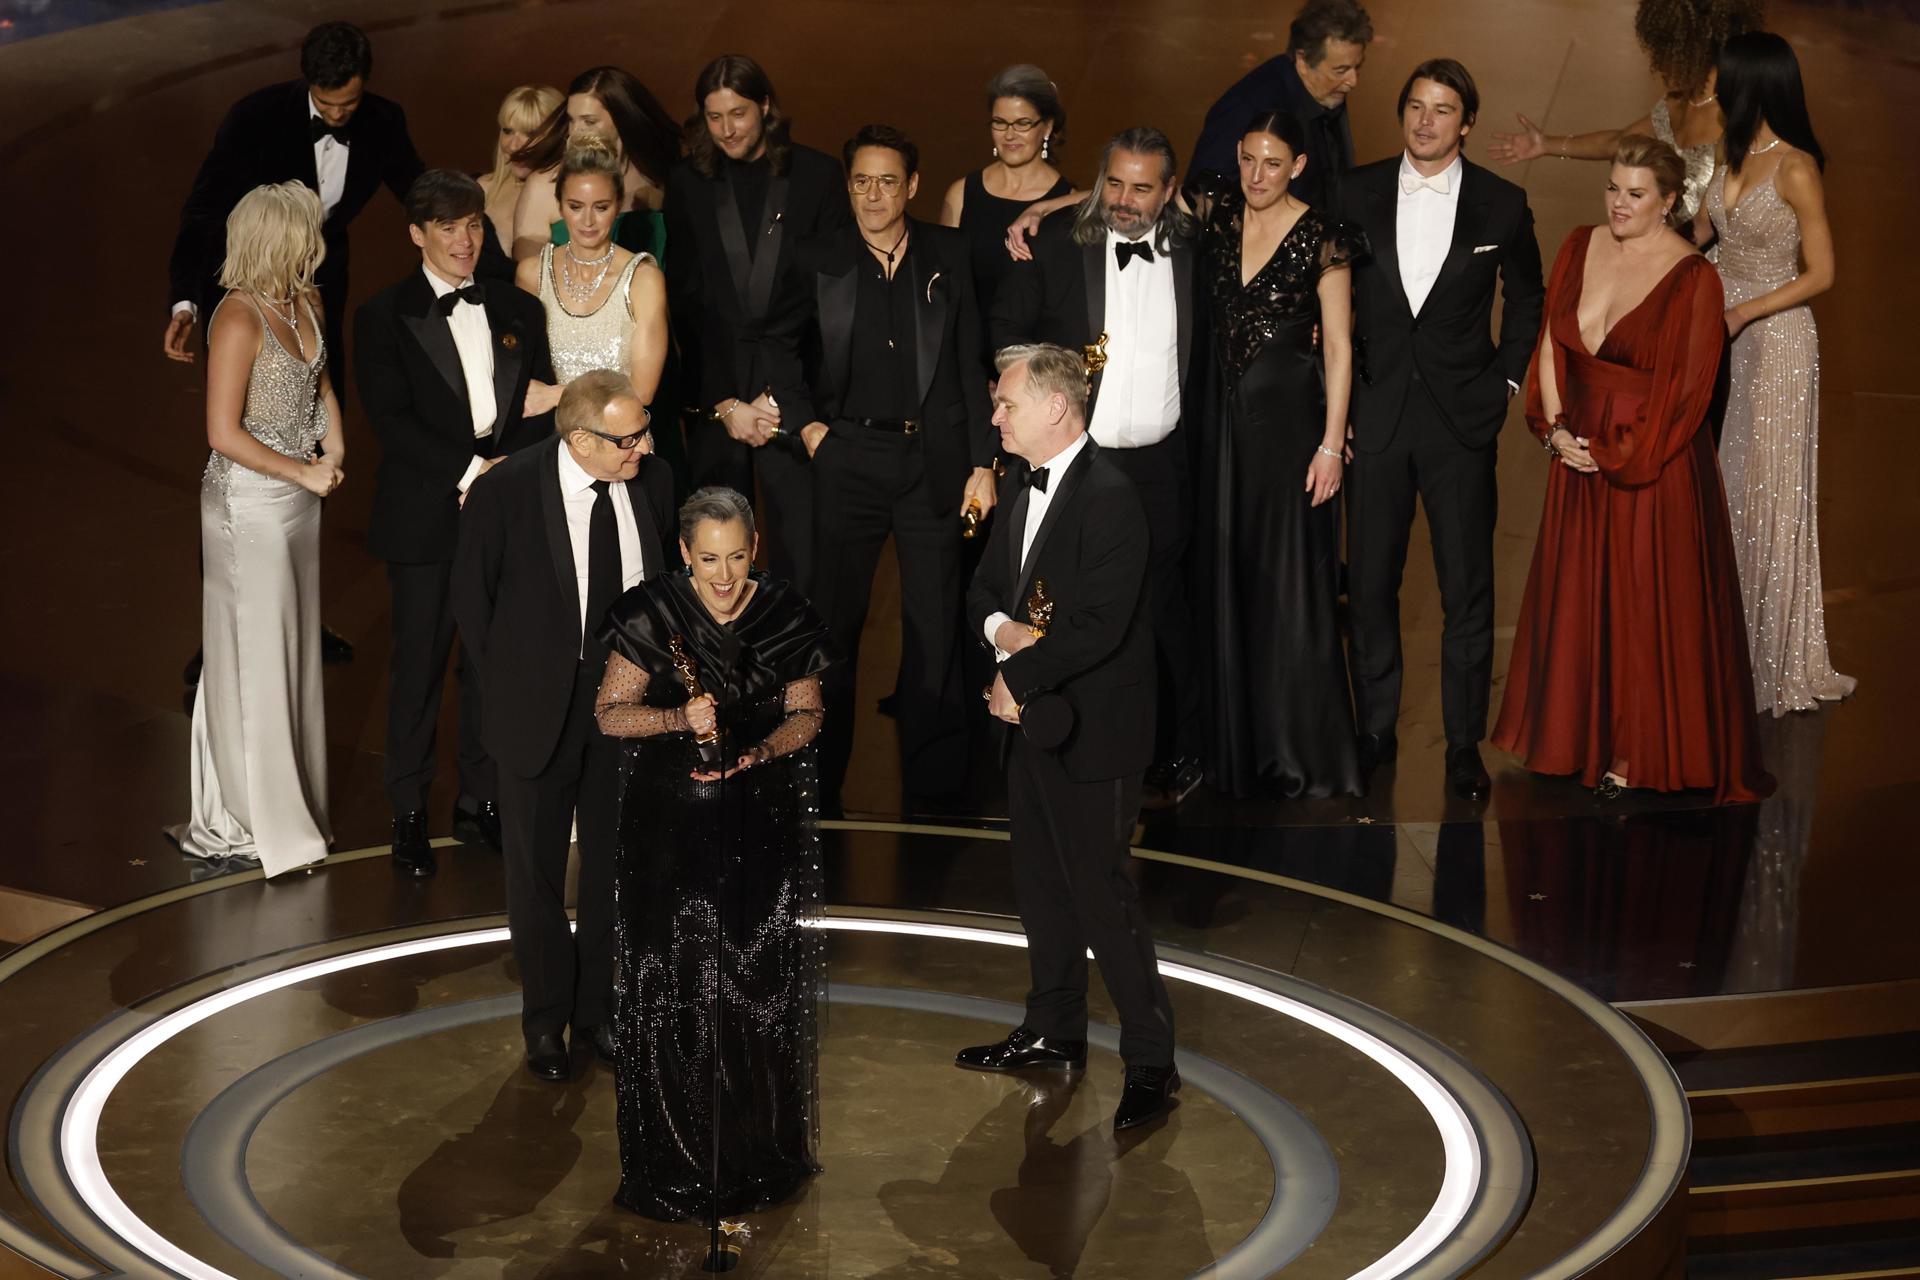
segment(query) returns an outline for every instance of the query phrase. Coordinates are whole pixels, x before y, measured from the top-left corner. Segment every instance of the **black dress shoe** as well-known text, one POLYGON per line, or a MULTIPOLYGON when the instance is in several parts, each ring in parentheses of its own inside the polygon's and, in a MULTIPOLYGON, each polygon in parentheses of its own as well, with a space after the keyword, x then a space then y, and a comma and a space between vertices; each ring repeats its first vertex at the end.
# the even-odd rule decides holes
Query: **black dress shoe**
POLYGON ((1143 808, 1161 810, 1177 807, 1203 781, 1204 771, 1200 761, 1192 757, 1177 756, 1153 765, 1143 778, 1143 808))
POLYGON ((531 1073, 542 1080, 553 1082, 565 1081, 570 1076, 570 1062, 567 1048, 560 1034, 551 1033, 528 1037, 526 1043, 526 1064, 531 1073))
POLYGON ((1122 1095, 1114 1116, 1114 1128, 1116 1132, 1137 1127, 1166 1115, 1174 1105, 1173 1095, 1180 1088, 1181 1082, 1175 1067, 1127 1067, 1122 1095))
POLYGON ((452 835, 464 844, 484 846, 499 854, 502 848, 502 831, 497 805, 490 800, 471 808, 456 808, 453 816, 452 835))
POLYGON ((1359 736, 1357 750, 1357 760, 1363 778, 1371 775, 1380 765, 1392 762, 1397 758, 1397 737, 1392 734, 1374 734, 1364 733, 1359 736))
POLYGON ((1078 1070, 1084 1068, 1086 1060, 1086 1041, 1038 1036, 1025 1026, 1020 1026, 998 1043, 965 1048, 956 1055, 955 1064, 963 1068, 993 1072, 1004 1072, 1035 1068, 1078 1070))
POLYGON ((575 1047, 589 1046, 601 1061, 609 1065, 615 1065, 618 1055, 613 1028, 607 1024, 588 1027, 575 1027, 571 1041, 575 1047))
POLYGON ((1484 800, 1490 792, 1491 780, 1476 745, 1451 745, 1447 750, 1446 770, 1449 786, 1457 796, 1469 800, 1484 800))
POLYGON ((403 874, 422 878, 434 875, 437 870, 437 857, 427 837, 427 818, 424 811, 417 810, 397 815, 393 821, 392 856, 397 867, 403 874))
POLYGON ((338 665, 352 662, 354 655, 354 647, 349 641, 323 624, 321 630, 321 652, 324 663, 338 665))

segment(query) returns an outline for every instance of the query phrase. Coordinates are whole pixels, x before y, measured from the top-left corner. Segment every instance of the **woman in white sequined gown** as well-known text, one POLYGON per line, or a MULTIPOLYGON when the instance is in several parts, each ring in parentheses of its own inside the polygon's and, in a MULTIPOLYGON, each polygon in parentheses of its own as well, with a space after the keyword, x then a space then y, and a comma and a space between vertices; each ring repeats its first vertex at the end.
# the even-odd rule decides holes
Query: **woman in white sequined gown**
POLYGON ((613 226, 623 201, 624 181, 620 162, 604 139, 588 134, 567 151, 555 178, 561 213, 570 234, 567 245, 545 245, 536 257, 521 262, 515 271, 518 286, 539 298, 546 314, 556 384, 532 383, 527 399, 528 414, 543 412, 557 402, 562 385, 594 369, 611 369, 627 375, 641 401, 650 405, 659 387, 669 342, 664 276, 651 254, 631 252, 612 242, 613 226))
POLYGON ((1822 152, 1811 129, 1794 52, 1781 36, 1755 32, 1728 41, 1720 58, 1719 85, 1728 118, 1728 162, 1714 175, 1703 210, 1719 240, 1711 252, 1725 288, 1732 360, 1719 451, 1741 580, 1758 709, 1776 716, 1845 698, 1856 682, 1832 669, 1824 620, 1818 529, 1817 455, 1819 419, 1818 334, 1808 302, 1832 286, 1835 254, 1824 206, 1822 152))
POLYGON ((332 838, 327 815, 327 774, 319 615, 319 532, 322 498, 340 485, 345 454, 337 402, 325 373, 324 321, 312 277, 324 253, 320 199, 298 181, 256 188, 238 202, 227 222, 227 255, 219 280, 229 291, 210 320, 207 435, 212 451, 201 484, 204 663, 192 721, 192 818, 169 832, 186 854, 211 860, 257 859, 269 876, 321 860, 332 838))

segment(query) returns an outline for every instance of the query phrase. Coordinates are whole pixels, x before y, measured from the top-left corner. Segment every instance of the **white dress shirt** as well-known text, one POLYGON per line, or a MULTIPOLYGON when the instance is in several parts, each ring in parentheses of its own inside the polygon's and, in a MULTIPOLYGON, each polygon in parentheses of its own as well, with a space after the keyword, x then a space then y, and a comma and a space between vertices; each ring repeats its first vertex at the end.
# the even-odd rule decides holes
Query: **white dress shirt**
MULTIPOLYGON (((461 301, 446 318, 462 367, 475 438, 484 439, 492 434, 498 415, 497 403, 493 385, 494 361, 491 329, 486 317, 484 305, 461 301)), ((452 286, 424 264, 422 269, 437 300, 471 284, 470 278, 452 286)), ((456 486, 464 494, 479 473, 486 459, 476 453, 456 486)))
MULTIPOLYGON (((1088 432, 1104 447, 1135 448, 1160 443, 1179 425, 1180 413, 1178 318, 1171 256, 1154 249, 1152 261, 1132 257, 1123 271, 1118 264, 1114 246, 1131 242, 1109 229, 1104 253, 1106 361, 1088 432)), ((1140 242, 1152 248, 1151 233, 1140 242)))
POLYGON ((1401 279, 1411 311, 1418 316, 1451 248, 1464 169, 1462 158, 1457 154, 1448 168, 1428 179, 1413 168, 1410 158, 1403 152, 1400 168, 1396 223, 1396 239, 1401 279))
MULTIPOLYGON (((1049 472, 1047 489, 1028 488, 1029 500, 1024 527, 1021 533, 1021 566, 1023 571, 1035 538, 1052 500, 1060 491, 1064 477, 1083 450, 1091 432, 1083 432, 1068 446, 1035 470, 1044 468, 1049 472)), ((995 637, 1001 625, 1012 620, 1009 614, 996 611, 985 620, 983 631, 987 643, 994 647, 997 662, 1010 656, 995 644, 995 637)))
MULTIPOLYGON (((319 195, 323 206, 325 216, 329 216, 342 198, 349 161, 348 145, 328 134, 324 134, 313 144, 319 195)), ((310 119, 322 118, 321 112, 309 93, 310 119)))
MULTIPOLYGON (((591 516, 596 496, 592 487, 595 479, 579 465, 566 441, 558 443, 559 478, 578 589, 583 654, 586 636, 591 516)), ((620 544, 623 592, 641 582, 645 572, 644 556, 636 519, 624 481, 614 481, 609 484, 620 544)))

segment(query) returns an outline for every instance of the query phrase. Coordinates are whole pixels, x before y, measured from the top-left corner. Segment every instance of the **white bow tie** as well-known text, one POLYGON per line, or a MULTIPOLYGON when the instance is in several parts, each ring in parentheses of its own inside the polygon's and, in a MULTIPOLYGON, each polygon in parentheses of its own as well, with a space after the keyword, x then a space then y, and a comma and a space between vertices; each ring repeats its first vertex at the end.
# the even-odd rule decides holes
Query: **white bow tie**
POLYGON ((1424 187, 1438 194, 1449 194, 1450 186, 1448 171, 1444 171, 1430 178, 1424 178, 1415 172, 1403 171, 1400 175, 1400 186, 1403 193, 1411 195, 1424 187))

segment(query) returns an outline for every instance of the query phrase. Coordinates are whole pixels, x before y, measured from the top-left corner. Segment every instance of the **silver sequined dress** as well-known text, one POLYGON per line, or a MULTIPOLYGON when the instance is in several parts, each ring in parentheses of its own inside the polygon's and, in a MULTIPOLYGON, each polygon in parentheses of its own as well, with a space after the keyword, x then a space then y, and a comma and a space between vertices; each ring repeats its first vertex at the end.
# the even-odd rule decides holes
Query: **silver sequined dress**
POLYGON ((1717 140, 1683 148, 1676 140, 1667 100, 1663 98, 1651 110, 1651 121, 1656 138, 1674 148, 1681 158, 1685 168, 1682 190, 1678 202, 1677 215, 1681 221, 1691 220, 1700 208, 1702 200, 1715 172, 1717 140))
MULTIPOLYGON (((1776 716, 1846 697, 1855 687, 1854 679, 1833 671, 1825 629, 1818 533, 1817 469, 1819 377, 1818 334, 1810 307, 1800 304, 1747 325, 1732 343, 1730 379, 1720 452, 1743 595, 1758 709, 1776 716)), ((1800 229, 1796 214, 1776 190, 1774 173, 1748 185, 1734 211, 1726 208, 1724 167, 1707 190, 1706 207, 1719 238, 1713 254, 1730 308, 1775 290, 1798 276, 1800 229)))
POLYGON ((558 298, 554 286, 554 245, 545 246, 541 249, 539 298, 547 316, 549 345, 557 383, 565 385, 589 370, 612 369, 628 375, 631 338, 635 322, 630 310, 628 290, 634 273, 642 263, 654 261, 650 254, 636 254, 627 264, 608 295, 594 311, 580 315, 569 310, 558 298))
MULTIPOLYGON (((330 842, 319 608, 321 499, 302 486, 241 467, 217 452, 210 456, 200 490, 203 572, 203 668, 192 720, 192 818, 172 831, 185 852, 205 859, 256 856, 269 876, 322 859, 330 842)), ((329 427, 319 385, 327 362, 323 338, 310 362, 288 351, 263 316, 261 348, 251 368, 242 424, 255 439, 287 457, 308 458, 329 427)))

